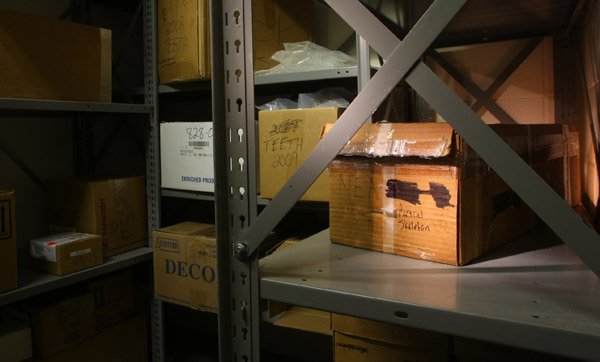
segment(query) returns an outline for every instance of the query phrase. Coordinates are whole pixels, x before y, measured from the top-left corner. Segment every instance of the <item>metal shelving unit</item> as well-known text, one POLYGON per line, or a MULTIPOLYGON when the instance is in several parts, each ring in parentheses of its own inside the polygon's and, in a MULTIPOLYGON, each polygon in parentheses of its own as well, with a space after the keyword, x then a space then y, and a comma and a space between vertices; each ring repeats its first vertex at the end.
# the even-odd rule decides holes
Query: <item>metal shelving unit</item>
POLYGON ((0 294, 0 306, 8 304, 66 286, 83 281, 137 264, 152 259, 152 249, 148 247, 143 247, 105 259, 103 264, 64 276, 58 276, 38 271, 29 267, 26 258, 21 258, 19 265, 19 283, 20 287, 18 289, 0 294))
MULTIPOLYGON (((148 213, 148 236, 160 223, 160 176, 158 167, 159 153, 157 91, 156 50, 156 0, 140 0, 140 9, 143 9, 143 27, 144 49, 143 59, 144 71, 144 104, 63 101, 51 100, 0 98, 0 116, 19 116, 40 115, 44 117, 53 117, 80 113, 89 114, 137 114, 148 119, 149 131, 146 147, 146 182, 148 213)), ((27 261, 23 260, 19 265, 19 289, 0 294, 0 305, 11 303, 92 278, 104 274, 148 261, 152 259, 152 250, 151 246, 143 247, 105 259, 103 264, 78 272, 64 276, 57 276, 41 272, 28 268, 27 261)), ((162 339, 162 308, 159 302, 153 301, 152 310, 152 325, 160 328, 153 328, 153 359, 164 360, 164 353, 162 339)), ((32 179, 43 187, 34 173, 24 164, 17 162, 32 179)), ((13 150, 3 148, 6 153, 13 150)))
POLYGON ((294 82, 315 81, 321 81, 331 79, 340 79, 356 77, 358 76, 357 66, 353 67, 349 67, 334 69, 319 70, 304 72, 287 73, 263 75, 257 75, 254 79, 254 84, 257 85, 278 84, 294 82))
POLYGON ((215 136, 225 142, 215 142, 217 226, 218 230, 220 351, 222 360, 258 361, 260 341, 256 321, 259 297, 398 324, 476 338, 577 358, 599 359, 600 326, 600 257, 600 238, 502 141, 419 60, 430 45, 445 45, 491 34, 493 38, 522 37, 529 26, 536 36, 566 25, 578 1, 566 1, 559 4, 541 0, 530 4, 544 15, 529 22, 530 14, 515 0, 499 4, 492 1, 472 1, 460 12, 466 0, 437 0, 400 40, 357 0, 326 0, 386 61, 370 81, 364 82, 364 88, 323 141, 265 209, 257 216, 255 199, 247 197, 254 188, 254 118, 252 114, 254 78, 244 71, 253 68, 248 47, 251 37, 251 11, 250 0, 231 0, 222 2, 212 1, 213 54, 219 57, 213 64, 213 89, 215 136), (258 270, 256 251, 267 235, 295 203, 346 142, 378 106, 390 89, 402 78, 442 115, 549 226, 566 243, 543 247, 535 242, 553 239, 550 233, 531 234, 470 266, 457 268, 330 244, 327 230, 282 252, 263 259, 258 270), (238 84, 225 83, 224 71, 243 70, 238 84), (238 140, 226 137, 230 132, 242 128, 244 136, 238 140), (240 53, 225 52, 226 44, 240 44, 240 53), (229 167, 241 158, 245 167, 229 167), (486 26, 491 26, 491 33, 480 30, 486 26))

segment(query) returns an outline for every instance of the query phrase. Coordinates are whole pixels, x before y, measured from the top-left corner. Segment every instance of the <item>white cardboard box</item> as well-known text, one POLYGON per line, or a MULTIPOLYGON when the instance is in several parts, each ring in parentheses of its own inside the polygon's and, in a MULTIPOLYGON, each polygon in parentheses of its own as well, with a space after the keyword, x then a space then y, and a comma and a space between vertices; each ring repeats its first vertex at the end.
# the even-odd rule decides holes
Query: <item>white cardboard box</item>
POLYGON ((213 140, 213 133, 212 122, 166 122, 160 124, 161 140, 161 183, 163 188, 208 192, 214 192, 213 140))

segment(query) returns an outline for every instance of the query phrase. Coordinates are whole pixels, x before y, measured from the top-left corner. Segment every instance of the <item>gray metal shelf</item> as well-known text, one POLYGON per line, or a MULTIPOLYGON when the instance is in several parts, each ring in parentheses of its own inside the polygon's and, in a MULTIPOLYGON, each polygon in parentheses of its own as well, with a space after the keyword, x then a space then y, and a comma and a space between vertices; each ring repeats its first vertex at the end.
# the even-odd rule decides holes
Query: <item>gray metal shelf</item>
POLYGON ((321 81, 329 79, 336 79, 356 77, 358 73, 356 65, 353 67, 349 67, 301 72, 264 75, 256 75, 254 79, 254 84, 258 85, 277 84, 294 82, 321 81))
POLYGON ((103 264, 71 274, 63 276, 59 276, 42 272, 28 267, 25 260, 19 264, 23 266, 19 268, 19 288, 15 290, 0 294, 0 306, 11 303, 40 294, 79 282, 87 280, 95 277, 101 275, 125 268, 152 259, 152 249, 148 247, 143 247, 128 252, 105 259, 103 264))
POLYGON ((96 102, 87 102, 67 101, 49 100, 6 98, 0 98, 0 113, 4 113, 7 111, 27 111, 64 112, 80 112, 103 113, 130 113, 147 114, 153 112, 153 108, 151 105, 139 104, 112 103, 96 102))
POLYGON ((261 261, 261 297, 349 315, 474 338, 581 359, 600 360, 600 280, 563 244, 545 227, 494 252, 481 260, 464 267, 455 267, 354 248, 330 243, 328 229, 261 261))
POLYGON ((184 190, 168 189, 162 188, 162 196, 177 198, 188 199, 193 200, 197 200, 214 201, 215 198, 213 193, 184 190))

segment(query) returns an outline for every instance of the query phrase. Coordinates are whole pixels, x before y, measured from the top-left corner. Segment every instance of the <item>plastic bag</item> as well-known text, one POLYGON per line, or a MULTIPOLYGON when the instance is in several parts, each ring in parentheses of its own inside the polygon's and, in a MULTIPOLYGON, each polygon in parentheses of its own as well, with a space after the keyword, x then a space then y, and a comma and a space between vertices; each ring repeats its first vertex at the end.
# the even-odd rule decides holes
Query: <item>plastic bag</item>
POLYGON ((297 109, 299 105, 295 102, 289 99, 285 98, 278 98, 259 106, 256 106, 257 109, 262 111, 265 110, 274 110, 293 109, 297 109))
POLYGON ((298 99, 298 108, 309 108, 332 107, 344 108, 348 107, 349 103, 348 99, 352 99, 352 95, 346 90, 342 88, 325 88, 314 93, 300 93, 298 99))
POLYGON ((274 53, 271 59, 281 63, 269 69, 256 72, 256 74, 262 75, 288 73, 300 72, 316 70, 331 69, 354 66, 357 64, 355 59, 342 52, 328 49, 309 41, 304 41, 295 43, 284 43, 285 50, 281 50, 274 53))

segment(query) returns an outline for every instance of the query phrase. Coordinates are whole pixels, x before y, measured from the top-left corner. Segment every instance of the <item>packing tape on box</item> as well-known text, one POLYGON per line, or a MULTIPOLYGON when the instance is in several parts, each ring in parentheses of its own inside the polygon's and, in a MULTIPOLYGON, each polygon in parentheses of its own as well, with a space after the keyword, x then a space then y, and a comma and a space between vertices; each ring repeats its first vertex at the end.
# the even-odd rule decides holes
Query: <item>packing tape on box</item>
MULTIPOLYGON (((396 222, 395 197, 384 197, 383 206, 383 216, 384 220, 383 231, 382 251, 386 253, 394 253, 395 228, 396 222)), ((384 180, 390 180, 395 178, 394 171, 394 167, 381 166, 383 173, 384 180)))

